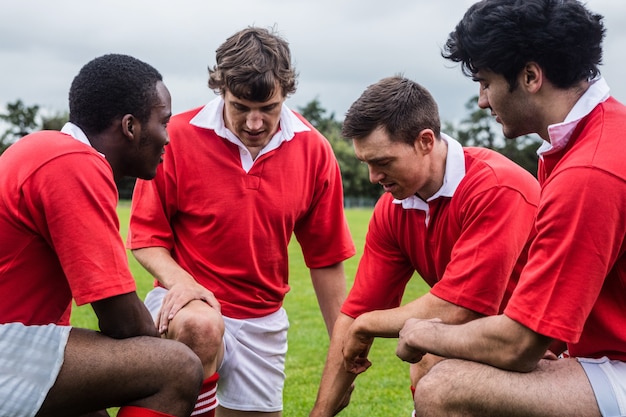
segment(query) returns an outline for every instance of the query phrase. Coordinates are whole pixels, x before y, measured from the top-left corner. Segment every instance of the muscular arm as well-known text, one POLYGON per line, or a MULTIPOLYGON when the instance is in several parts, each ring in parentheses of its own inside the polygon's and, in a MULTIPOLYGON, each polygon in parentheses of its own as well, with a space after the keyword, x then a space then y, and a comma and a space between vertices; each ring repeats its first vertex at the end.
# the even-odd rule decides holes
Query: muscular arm
POLYGON ((366 357, 375 337, 397 337, 406 320, 411 317, 418 317, 427 318, 440 316, 450 323, 461 323, 480 317, 477 313, 447 302, 428 293, 423 296, 403 306, 394 309, 373 311, 359 316, 356 320, 344 314, 340 314, 333 332, 326 362, 315 405, 310 416, 332 416, 340 407, 345 396, 358 373, 365 371, 370 364, 366 357))
POLYGON ((310 272, 312 282, 329 336, 333 333, 333 327, 338 316, 342 304, 346 295, 346 281, 343 263, 338 263, 332 266, 324 268, 311 269, 310 272))
POLYGON ((480 315, 472 311, 448 302, 429 293, 420 297, 403 306, 392 309, 372 311, 359 316, 346 332, 343 353, 346 368, 355 373, 360 373, 366 370, 371 364, 367 359, 367 353, 374 337, 384 337, 388 338, 397 337, 407 319, 412 318, 418 318, 425 319, 437 317, 447 323, 463 323, 480 317, 480 315))
POLYGON ((359 316, 354 323, 352 331, 355 336, 386 337, 398 337, 400 330, 408 318, 418 318, 427 319, 436 317, 447 323, 453 323, 457 324, 464 323, 482 316, 475 312, 446 301, 429 293, 427 293, 422 296, 402 306, 393 309, 372 311, 359 316))
POLYGON ((335 323, 328 351, 326 362, 322 376, 316 402, 310 414, 311 417, 315 417, 334 416, 340 409, 343 397, 349 393, 350 387, 357 375, 346 371, 343 365, 343 358, 342 349, 345 335, 348 329, 354 321, 354 319, 344 314, 340 313, 335 323))
POLYGON ((163 247, 148 247, 132 250, 132 253, 139 263, 162 284, 165 288, 170 289, 175 283, 186 282, 190 283, 195 282, 194 278, 182 268, 178 264, 172 257, 169 251, 163 247))
POLYGON ((506 370, 525 372, 531 371, 543 356, 553 340, 539 334, 503 315, 482 318, 462 325, 449 325, 436 321, 412 319, 408 320, 400 332, 400 338, 396 354, 403 360, 414 363, 418 361, 424 353, 432 353, 442 356, 469 360, 483 363, 506 370))
POLYGON ((148 311, 135 292, 124 294, 97 301, 92 303, 92 307, 98 319, 101 333, 113 338, 120 339, 138 336, 153 336, 157 337, 160 336, 148 311))
POLYGON ((160 332, 163 333, 167 331, 169 321, 186 305, 193 300, 201 300, 205 302, 215 309, 220 311, 220 305, 213 293, 196 282, 196 280, 175 261, 168 250, 163 247, 147 247, 131 251, 140 264, 158 280, 163 286, 169 290, 162 307, 161 311, 157 320, 157 325, 160 332))

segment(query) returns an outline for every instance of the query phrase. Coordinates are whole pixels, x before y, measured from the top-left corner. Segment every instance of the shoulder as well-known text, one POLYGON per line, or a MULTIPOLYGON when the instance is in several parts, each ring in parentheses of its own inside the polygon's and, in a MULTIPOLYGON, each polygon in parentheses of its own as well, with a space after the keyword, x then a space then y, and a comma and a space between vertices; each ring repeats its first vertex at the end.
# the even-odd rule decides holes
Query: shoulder
POLYGON ((468 147, 464 149, 466 165, 466 173, 455 192, 455 201, 472 201, 476 198, 489 200, 493 198, 517 200, 521 197, 524 200, 535 206, 537 205, 540 197, 541 188, 537 179, 526 170, 501 154, 489 149, 468 147))
POLYGON ((84 156, 92 156, 96 159, 106 162, 95 149, 75 139, 69 135, 58 131, 40 131, 26 136, 19 140, 8 148, 2 156, 2 161, 6 164, 17 163, 38 166, 42 166, 53 160, 65 157, 78 156, 83 159, 91 159, 84 156))
POLYGON ((493 150, 482 148, 466 147, 464 150, 466 165, 466 177, 471 178, 475 178, 478 180, 491 182, 495 185, 508 185, 515 186, 526 185, 535 188, 539 187, 537 180, 532 174, 505 156, 493 150))
POLYGON ((203 109, 203 105, 174 115, 172 116, 168 125, 168 128, 175 126, 178 127, 188 125, 191 120, 203 109))
POLYGON ((326 157, 333 157, 330 159, 335 159, 330 141, 305 118, 300 114, 290 109, 290 112, 293 113, 292 127, 294 130, 293 137, 290 142, 306 148, 308 153, 320 153, 326 157))

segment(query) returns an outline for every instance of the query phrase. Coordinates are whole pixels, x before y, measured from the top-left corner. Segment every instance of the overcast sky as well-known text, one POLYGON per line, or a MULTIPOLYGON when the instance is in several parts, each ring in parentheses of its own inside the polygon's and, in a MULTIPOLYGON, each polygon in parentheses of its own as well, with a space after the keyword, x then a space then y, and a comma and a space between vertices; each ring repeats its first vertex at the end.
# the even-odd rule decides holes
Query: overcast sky
MULTIPOLYGON (((447 37, 473 0, 323 0, 310 1, 290 0, 166 0, 4 0, 2 4, 0 31, 0 110, 7 103, 20 99, 27 105, 37 105, 54 112, 67 110, 67 91, 73 78, 83 64, 95 57, 107 53, 130 54, 151 64, 159 70, 172 94, 174 113, 204 104, 216 95, 207 87, 207 66, 215 64, 215 50, 227 37, 247 26, 275 27, 290 44, 294 63, 299 73, 298 90, 287 102, 294 110, 317 98, 327 111, 341 121, 347 109, 366 87, 384 77, 401 73, 427 87, 439 103, 442 120, 455 121, 467 114, 463 105, 478 91, 476 85, 462 75, 459 67, 441 58, 440 51, 447 37)), ((626 3, 622 0, 587 0, 588 8, 604 15, 607 34, 604 44, 604 65, 600 68, 616 98, 626 103, 626 3)))

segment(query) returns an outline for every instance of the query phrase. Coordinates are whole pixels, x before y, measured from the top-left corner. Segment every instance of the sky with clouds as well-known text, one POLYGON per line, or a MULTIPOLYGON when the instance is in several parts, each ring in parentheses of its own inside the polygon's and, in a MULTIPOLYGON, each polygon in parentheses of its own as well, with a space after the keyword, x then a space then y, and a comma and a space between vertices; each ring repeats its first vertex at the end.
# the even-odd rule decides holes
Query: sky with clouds
MULTIPOLYGON (((290 44, 294 63, 299 74, 297 92, 287 100, 288 105, 296 110, 315 99, 339 120, 367 86, 384 77, 400 73, 427 87, 439 103, 442 121, 457 121, 466 114, 465 103, 478 91, 477 86, 461 74, 459 67, 441 58, 441 49, 448 35, 474 0, 319 0, 315 1, 285 0, 172 1, 160 0, 6 0, 2 5, 0 32, 0 110, 7 103, 20 99, 27 105, 38 105, 51 112, 67 111, 67 91, 74 76, 87 61, 106 53, 130 54, 151 64, 159 70, 172 94, 174 113, 204 104, 216 96, 207 86, 207 67, 215 64, 215 50, 227 37, 247 26, 274 27, 290 44)), ((605 16, 607 35, 604 44, 604 65, 600 68, 616 98, 626 103, 626 2, 622 0, 587 0, 590 9, 605 16)))

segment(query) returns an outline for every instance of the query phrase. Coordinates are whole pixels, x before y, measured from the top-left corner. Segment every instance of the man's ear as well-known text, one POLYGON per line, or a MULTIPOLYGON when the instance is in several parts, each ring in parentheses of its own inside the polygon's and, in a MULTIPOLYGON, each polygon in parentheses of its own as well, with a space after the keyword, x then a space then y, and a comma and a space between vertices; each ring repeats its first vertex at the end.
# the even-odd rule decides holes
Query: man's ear
POLYGON ((137 120, 132 114, 127 114, 122 117, 121 123, 122 131, 125 137, 133 141, 138 133, 137 131, 139 128, 137 120))
POLYGON ((543 71, 541 67, 535 62, 528 62, 522 71, 522 77, 521 82, 524 88, 528 91, 532 93, 536 92, 541 88, 543 81, 543 71))
POLYGON ((434 146, 435 140, 436 139, 433 130, 429 129, 422 129, 418 134, 415 140, 415 145, 422 154, 427 154, 431 152, 434 146))

